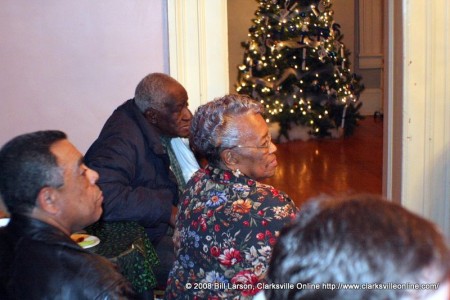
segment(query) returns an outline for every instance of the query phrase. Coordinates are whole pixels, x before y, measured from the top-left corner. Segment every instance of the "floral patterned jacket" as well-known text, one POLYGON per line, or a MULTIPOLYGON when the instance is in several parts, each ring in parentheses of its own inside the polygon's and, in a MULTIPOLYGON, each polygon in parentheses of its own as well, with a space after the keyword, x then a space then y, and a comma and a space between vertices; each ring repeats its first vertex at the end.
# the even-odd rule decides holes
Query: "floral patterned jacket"
POLYGON ((281 228, 294 218, 297 210, 292 200, 285 194, 268 185, 263 184, 245 176, 236 177, 230 172, 208 166, 194 174, 180 200, 178 208, 177 228, 180 234, 180 247, 177 253, 177 258, 169 275, 165 299, 250 299, 262 288, 257 283, 263 283, 270 258, 272 247, 281 228))

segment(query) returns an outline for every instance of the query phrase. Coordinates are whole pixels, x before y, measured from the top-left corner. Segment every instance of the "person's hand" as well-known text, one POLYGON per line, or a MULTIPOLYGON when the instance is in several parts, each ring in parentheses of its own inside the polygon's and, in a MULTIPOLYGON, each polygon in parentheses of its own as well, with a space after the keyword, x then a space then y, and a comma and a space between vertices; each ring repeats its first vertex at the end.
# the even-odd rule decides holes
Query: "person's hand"
POLYGON ((173 228, 175 228, 176 224, 177 212, 177 208, 178 207, 174 206, 172 208, 171 218, 170 216, 169 225, 173 228))
POLYGON ((5 212, 1 210, 0 211, 0 218, 6 218, 10 216, 5 212))
POLYGON ((174 244, 174 250, 176 254, 178 250, 179 250, 181 242, 180 239, 180 233, 178 229, 176 228, 175 227, 174 233, 172 237, 172 240, 174 244))

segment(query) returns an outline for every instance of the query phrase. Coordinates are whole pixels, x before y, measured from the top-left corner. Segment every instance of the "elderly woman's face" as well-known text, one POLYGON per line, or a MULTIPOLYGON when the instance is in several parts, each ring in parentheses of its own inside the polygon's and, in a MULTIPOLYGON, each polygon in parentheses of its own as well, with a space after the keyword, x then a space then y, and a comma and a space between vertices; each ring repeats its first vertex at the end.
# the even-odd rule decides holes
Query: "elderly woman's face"
POLYGON ((231 148, 237 160, 236 168, 246 175, 257 180, 265 179, 274 175, 278 164, 275 154, 277 148, 272 142, 268 127, 262 116, 259 114, 247 114, 234 118, 233 122, 236 122, 236 126, 240 134, 238 146, 231 148))

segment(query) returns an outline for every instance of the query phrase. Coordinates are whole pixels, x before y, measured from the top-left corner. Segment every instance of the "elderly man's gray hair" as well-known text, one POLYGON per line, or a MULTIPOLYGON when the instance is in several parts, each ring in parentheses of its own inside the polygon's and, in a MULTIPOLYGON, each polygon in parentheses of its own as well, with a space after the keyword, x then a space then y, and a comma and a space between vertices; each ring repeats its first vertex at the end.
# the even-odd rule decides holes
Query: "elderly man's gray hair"
POLYGON ((170 84, 179 84, 175 79, 165 74, 161 73, 150 73, 140 81, 136 88, 135 93, 135 102, 139 109, 142 113, 146 112, 149 108, 153 108, 157 110, 164 110, 165 100, 167 96, 167 91, 166 87, 170 84))

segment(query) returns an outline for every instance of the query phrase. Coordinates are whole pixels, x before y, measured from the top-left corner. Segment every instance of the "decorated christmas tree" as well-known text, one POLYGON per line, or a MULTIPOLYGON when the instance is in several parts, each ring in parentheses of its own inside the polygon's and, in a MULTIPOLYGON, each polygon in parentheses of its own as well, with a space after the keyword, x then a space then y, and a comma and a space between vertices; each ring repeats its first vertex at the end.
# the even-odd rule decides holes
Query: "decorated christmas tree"
POLYGON ((285 136, 289 140, 289 130, 294 126, 307 126, 311 135, 320 137, 345 133, 347 135, 352 133, 358 121, 362 117, 359 113, 360 106, 359 95, 363 88, 360 77, 350 71, 349 52, 341 41, 343 36, 340 31, 340 26, 333 21, 332 0, 258 0, 259 4, 248 35, 250 39, 242 43, 245 50, 243 64, 239 66, 238 82, 236 88, 237 93, 249 95, 265 104, 268 122, 278 122, 280 126, 279 137, 285 136))

